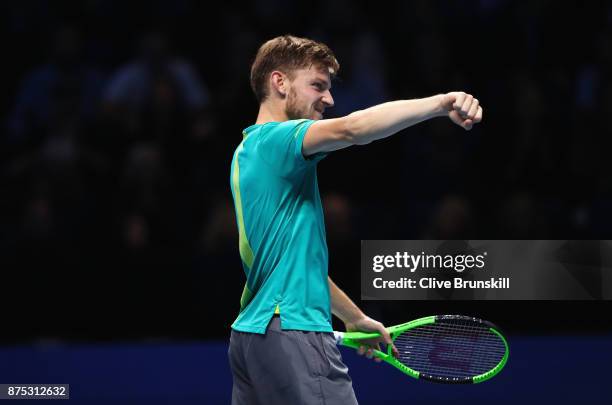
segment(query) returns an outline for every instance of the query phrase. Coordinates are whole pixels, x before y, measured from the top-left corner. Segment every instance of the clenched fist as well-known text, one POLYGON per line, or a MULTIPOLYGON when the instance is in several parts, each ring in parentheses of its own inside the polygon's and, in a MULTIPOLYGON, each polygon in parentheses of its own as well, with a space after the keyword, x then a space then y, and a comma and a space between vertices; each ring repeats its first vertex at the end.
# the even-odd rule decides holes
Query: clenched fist
POLYGON ((475 123, 479 123, 482 119, 483 114, 483 110, 479 103, 479 101, 470 94, 462 92, 450 92, 442 96, 441 106, 443 110, 447 112, 450 119, 456 124, 462 127, 466 130, 470 130, 475 123))

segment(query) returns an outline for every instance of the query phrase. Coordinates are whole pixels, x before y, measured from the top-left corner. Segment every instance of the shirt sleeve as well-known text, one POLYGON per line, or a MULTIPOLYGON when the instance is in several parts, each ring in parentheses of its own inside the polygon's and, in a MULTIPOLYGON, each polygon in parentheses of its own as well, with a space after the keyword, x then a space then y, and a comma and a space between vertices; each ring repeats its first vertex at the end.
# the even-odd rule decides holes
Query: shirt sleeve
POLYGON ((306 168, 314 165, 328 154, 321 153, 305 158, 302 153, 302 144, 308 129, 315 121, 311 120, 302 119, 300 120, 292 120, 280 123, 269 123, 264 125, 258 137, 258 143, 257 147, 259 154, 263 160, 275 169, 281 176, 285 177, 300 173, 306 168))

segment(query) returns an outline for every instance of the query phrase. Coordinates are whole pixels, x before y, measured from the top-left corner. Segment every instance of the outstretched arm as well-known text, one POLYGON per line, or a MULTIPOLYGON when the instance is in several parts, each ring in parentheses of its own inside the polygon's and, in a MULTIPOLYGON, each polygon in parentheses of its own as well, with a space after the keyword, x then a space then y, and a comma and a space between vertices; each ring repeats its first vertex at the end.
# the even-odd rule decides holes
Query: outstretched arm
POLYGON ((471 129, 474 124, 482 120, 483 111, 478 100, 471 95, 461 92, 453 92, 421 99, 392 101, 354 112, 344 117, 318 121, 310 126, 303 141, 302 150, 304 157, 321 152, 328 152, 344 148, 349 146, 366 144, 376 140, 388 137, 404 129, 431 118, 447 116, 456 124, 467 130, 471 129))
MULTIPOLYGON (((367 352, 367 357, 371 358, 373 348, 380 350, 379 343, 382 342, 389 345, 393 345, 391 337, 385 328, 383 324, 365 315, 343 291, 328 277, 329 286, 331 301, 332 313, 344 322, 347 331, 377 332, 381 334, 381 338, 364 341, 364 345, 359 348, 358 353, 362 354, 366 353, 366 346, 368 347, 367 352)), ((393 352, 397 355, 396 347, 393 346, 393 352)), ((376 362, 381 360, 377 357, 376 362)))

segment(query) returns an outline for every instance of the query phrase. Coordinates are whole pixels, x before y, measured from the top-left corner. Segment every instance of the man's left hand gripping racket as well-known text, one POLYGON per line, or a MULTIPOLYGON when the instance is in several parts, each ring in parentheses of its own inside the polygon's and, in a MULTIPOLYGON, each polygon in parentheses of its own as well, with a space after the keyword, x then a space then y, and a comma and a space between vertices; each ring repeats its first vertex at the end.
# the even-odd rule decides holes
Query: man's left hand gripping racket
MULTIPOLYGON (((506 363, 509 355, 509 347, 507 341, 495 325, 477 318, 459 315, 438 315, 418 319, 399 325, 387 328, 399 353, 399 357, 393 357, 391 344, 387 348, 386 353, 378 350, 373 350, 374 356, 378 357, 412 377, 439 383, 451 383, 460 384, 479 383, 487 380, 499 373, 506 363)), ((360 340, 380 337, 379 333, 349 332, 334 332, 338 344, 353 348, 358 348, 363 345, 360 340)))

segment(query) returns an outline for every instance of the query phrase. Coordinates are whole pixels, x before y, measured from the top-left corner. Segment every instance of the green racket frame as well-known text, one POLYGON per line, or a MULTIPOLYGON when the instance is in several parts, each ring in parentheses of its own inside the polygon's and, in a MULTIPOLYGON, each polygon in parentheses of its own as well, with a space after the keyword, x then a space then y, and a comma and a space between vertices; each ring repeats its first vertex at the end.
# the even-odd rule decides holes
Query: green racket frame
MULTIPOLYGON (((495 326, 489 322, 474 318, 458 315, 434 315, 413 320, 406 323, 397 325, 387 328, 393 341, 403 332, 425 325, 432 324, 445 319, 467 319, 474 320, 488 326, 490 331, 496 334, 503 342, 505 346, 505 353, 503 357, 500 361, 494 368, 487 372, 477 376, 461 378, 446 378, 423 375, 418 371, 412 369, 406 366, 393 356, 391 345, 387 345, 386 353, 376 349, 373 350, 373 355, 395 367, 404 373, 414 378, 418 379, 423 378, 432 381, 442 383, 454 383, 459 384, 480 383, 490 379, 499 373, 503 368, 507 362, 509 355, 509 346, 507 341, 503 334, 499 332, 495 326)), ((334 332, 337 344, 356 349, 363 345, 360 341, 363 339, 371 339, 380 337, 379 333, 353 332, 334 332)))

